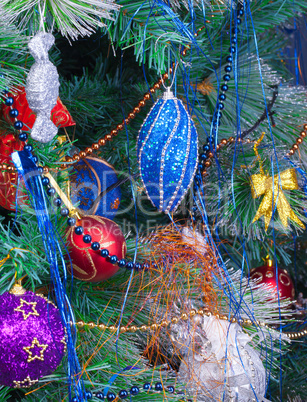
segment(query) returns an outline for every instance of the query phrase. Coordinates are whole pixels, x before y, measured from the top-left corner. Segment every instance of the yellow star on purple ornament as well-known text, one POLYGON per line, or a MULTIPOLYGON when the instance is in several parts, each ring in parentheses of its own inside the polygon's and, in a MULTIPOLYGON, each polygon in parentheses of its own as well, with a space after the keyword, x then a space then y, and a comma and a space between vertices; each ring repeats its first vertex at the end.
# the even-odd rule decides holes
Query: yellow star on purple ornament
POLYGON ((27 388, 33 385, 39 381, 37 380, 31 380, 30 376, 28 375, 25 379, 21 381, 17 381, 13 380, 14 386, 14 388, 27 388))
POLYGON ((28 362, 30 362, 36 359, 44 361, 44 351, 47 349, 48 345, 42 344, 41 345, 36 337, 34 337, 34 338, 31 345, 27 347, 23 347, 23 348, 29 355, 27 361, 28 362), (35 344, 38 348, 42 348, 40 351, 39 355, 34 355, 33 357, 32 351, 29 349, 33 349, 35 346, 35 344))
POLYGON ((23 315, 23 319, 26 320, 30 315, 39 316, 39 314, 36 309, 37 302, 28 302, 25 300, 21 298, 20 301, 21 301, 20 305, 16 308, 15 307, 14 311, 18 311, 22 313, 23 315), (32 306, 32 311, 29 311, 27 314, 26 311, 22 308, 24 308, 24 305, 32 306))

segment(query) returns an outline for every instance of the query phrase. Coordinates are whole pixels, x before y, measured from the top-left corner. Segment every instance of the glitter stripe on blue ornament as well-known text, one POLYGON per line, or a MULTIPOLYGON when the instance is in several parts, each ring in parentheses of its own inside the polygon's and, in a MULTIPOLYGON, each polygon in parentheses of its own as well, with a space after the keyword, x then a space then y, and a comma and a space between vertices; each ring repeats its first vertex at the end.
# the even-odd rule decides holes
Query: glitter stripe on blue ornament
POLYGON ((198 136, 194 124, 183 103, 173 95, 168 87, 162 98, 155 103, 146 118, 140 130, 137 142, 137 154, 141 177, 148 197, 156 208, 166 213, 174 212, 179 205, 192 183, 197 168, 198 156, 198 136))

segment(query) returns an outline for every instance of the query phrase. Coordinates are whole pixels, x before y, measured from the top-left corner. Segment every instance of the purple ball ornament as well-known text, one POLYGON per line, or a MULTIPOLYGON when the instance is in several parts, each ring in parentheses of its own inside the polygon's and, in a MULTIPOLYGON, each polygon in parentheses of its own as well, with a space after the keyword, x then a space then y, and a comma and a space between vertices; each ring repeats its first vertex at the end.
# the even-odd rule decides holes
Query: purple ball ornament
POLYGON ((60 363, 66 351, 65 331, 62 325, 59 311, 55 305, 42 295, 35 294, 22 288, 21 285, 15 284, 9 293, 7 292, 0 296, 0 357, 0 384, 6 386, 14 388, 26 388, 38 382, 39 378, 54 372, 60 363))

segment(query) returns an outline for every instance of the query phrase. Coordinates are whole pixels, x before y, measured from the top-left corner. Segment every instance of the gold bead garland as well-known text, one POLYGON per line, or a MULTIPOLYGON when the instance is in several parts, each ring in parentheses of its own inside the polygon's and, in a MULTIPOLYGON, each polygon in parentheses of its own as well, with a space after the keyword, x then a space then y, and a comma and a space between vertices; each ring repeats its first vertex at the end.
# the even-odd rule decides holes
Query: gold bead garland
MULTIPOLYGON (((167 327, 173 324, 177 324, 181 321, 185 321, 198 315, 203 316, 209 317, 213 315, 212 313, 203 309, 195 310, 197 309, 191 309, 188 313, 184 312, 178 317, 174 317, 170 320, 164 320, 159 323, 154 323, 150 325, 145 325, 137 326, 133 325, 129 327, 127 326, 123 326, 119 327, 119 333, 134 333, 138 331, 144 332, 149 331, 155 331, 160 328, 167 327)), ((254 323, 261 327, 271 329, 268 325, 261 321, 254 321, 254 322, 249 319, 242 319, 238 320, 234 317, 229 319, 228 316, 216 314, 215 318, 222 320, 228 321, 228 320, 232 323, 238 322, 242 326, 252 326, 254 323)), ((88 323, 81 320, 76 322, 76 326, 81 329, 85 327, 92 329, 97 328, 103 331, 109 331, 113 333, 117 331, 118 327, 114 324, 109 326, 102 324, 96 324, 92 321, 88 323)), ((303 330, 298 332, 283 332, 284 335, 288 336, 288 338, 292 340, 307 336, 307 330, 303 330)))

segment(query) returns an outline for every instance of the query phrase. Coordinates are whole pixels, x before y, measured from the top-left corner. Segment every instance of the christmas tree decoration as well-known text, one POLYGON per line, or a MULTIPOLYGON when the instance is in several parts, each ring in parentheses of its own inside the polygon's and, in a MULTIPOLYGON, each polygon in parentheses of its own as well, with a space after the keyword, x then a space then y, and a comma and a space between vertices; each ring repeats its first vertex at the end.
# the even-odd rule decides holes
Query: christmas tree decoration
POLYGON ((20 285, 15 284, 9 293, 7 292, 0 296, 1 311, 0 330, 1 334, 0 347, 1 354, 0 369, 0 385, 16 388, 24 388, 29 387, 36 383, 41 377, 53 373, 59 365, 66 351, 66 347, 65 332, 61 322, 60 313, 54 304, 42 295, 38 295, 30 291, 26 291, 20 285))
POLYGON ((173 95, 168 87, 162 98, 156 102, 147 116, 140 130, 137 142, 137 154, 142 181, 145 187, 147 195, 155 207, 166 213, 174 212, 187 192, 193 180, 196 171, 198 158, 198 138, 195 126, 183 103, 173 95))
POLYGON ((221 320, 213 316, 209 317, 204 316, 199 323, 199 317, 194 323, 194 327, 187 331, 181 324, 175 325, 172 332, 175 346, 185 354, 179 368, 179 379, 186 384, 198 401, 206 401, 219 400, 244 402, 251 401, 255 398, 259 400, 269 402, 264 396, 266 391, 266 378, 265 369, 258 353, 251 345, 252 340, 250 336, 244 333, 239 325, 225 320, 221 320))
POLYGON ((286 270, 276 267, 272 260, 266 258, 266 264, 262 266, 255 268, 251 269, 250 274, 250 278, 257 281, 257 283, 261 284, 265 284, 271 291, 273 299, 277 299, 277 291, 281 299, 287 298, 293 301, 295 296, 295 291, 293 282, 290 276, 286 270))
POLYGON ((264 195, 255 217, 254 217, 253 222, 254 222, 264 215, 265 225, 265 230, 267 230, 272 218, 273 212, 276 206, 281 221, 286 229, 288 226, 288 219, 290 219, 303 229, 305 229, 305 225, 301 221, 294 212, 291 207, 282 190, 295 190, 299 189, 296 173, 295 169, 288 169, 272 177, 268 176, 263 173, 255 174, 251 176, 251 192, 254 199, 264 195))
POLYGON ((104 160, 92 157, 87 157, 74 164, 74 165, 70 179, 70 195, 72 203, 77 206, 79 214, 84 215, 96 215, 113 219, 120 205, 121 194, 119 186, 110 189, 118 180, 114 168, 105 161, 104 160))
MULTIPOLYGON (((116 262, 124 258, 126 253, 126 244, 124 236, 119 226, 114 222, 108 219, 95 216, 85 216, 78 221, 76 228, 69 228, 67 232, 67 243, 73 268, 72 273, 74 277, 80 280, 91 282, 98 282, 103 281, 111 277, 118 271, 119 267, 116 262), (84 229, 79 230, 80 227, 84 229), (112 259, 113 256, 117 257, 112 259)), ((68 269, 70 264, 68 262, 68 269)))
MULTIPOLYGON (((7 96, 8 98, 12 99, 10 106, 5 103, 2 104, 2 115, 5 121, 13 125, 15 120, 12 116, 11 109, 17 110, 18 114, 18 120, 22 121, 25 127, 24 128, 25 130, 32 129, 36 119, 35 113, 30 109, 26 96, 25 87, 19 87, 13 92, 9 92, 7 96)), ((72 126, 76 124, 66 107, 58 96, 56 104, 51 111, 51 121, 58 127, 67 127, 72 126)))
POLYGON ((31 39, 28 45, 30 52, 36 61, 32 66, 27 77, 26 88, 26 95, 29 106, 36 114, 36 119, 31 132, 31 137, 35 140, 46 143, 50 141, 57 133, 58 130, 54 123, 50 120, 51 112, 56 104, 59 92, 59 78, 56 67, 49 61, 48 52, 55 40, 52 34, 49 33, 39 32, 31 39))
MULTIPOLYGON (((16 195, 18 176, 14 169, 13 170, 9 170, 6 168, 0 171, 0 205, 4 208, 12 211, 15 210, 16 195)), ((8 167, 13 168, 13 164, 10 158, 12 152, 21 150, 24 148, 24 144, 22 141, 16 140, 13 134, 5 132, 2 132, 0 138, 0 163, 4 164, 8 167)), ((20 203, 25 197, 21 193, 18 199, 20 203)))

